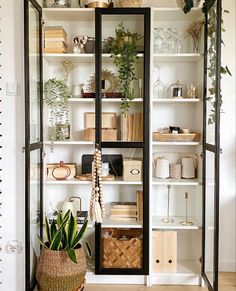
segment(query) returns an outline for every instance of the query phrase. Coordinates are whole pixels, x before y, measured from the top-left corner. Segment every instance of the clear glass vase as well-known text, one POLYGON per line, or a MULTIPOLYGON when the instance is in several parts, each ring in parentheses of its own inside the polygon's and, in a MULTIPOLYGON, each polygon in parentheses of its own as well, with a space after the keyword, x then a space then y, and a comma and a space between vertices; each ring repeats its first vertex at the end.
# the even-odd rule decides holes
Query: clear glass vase
POLYGON ((193 53, 199 53, 200 51, 200 39, 195 37, 192 37, 192 43, 193 53))

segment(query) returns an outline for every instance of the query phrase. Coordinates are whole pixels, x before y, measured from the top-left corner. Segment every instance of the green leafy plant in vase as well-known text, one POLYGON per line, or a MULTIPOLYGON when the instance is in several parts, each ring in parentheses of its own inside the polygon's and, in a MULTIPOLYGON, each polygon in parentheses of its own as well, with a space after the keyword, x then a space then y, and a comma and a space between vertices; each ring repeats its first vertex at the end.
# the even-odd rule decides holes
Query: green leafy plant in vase
MULTIPOLYGON (((54 219, 50 225, 46 217, 45 222, 46 241, 38 237, 42 247, 37 267, 36 276, 38 286, 41 291, 51 290, 58 291, 64 290, 71 291, 77 290, 83 284, 86 272, 86 259, 81 242, 86 232, 88 223, 87 219, 78 231, 78 225, 70 210, 68 210, 64 217, 59 211, 55 222, 54 219)), ((91 248, 87 242, 85 242, 88 256, 92 256, 91 248)))
POLYGON ((49 125, 50 123, 49 132, 49 137, 50 141, 62 141, 70 138, 70 133, 69 114, 68 103, 69 95, 68 88, 64 81, 53 78, 44 83, 44 102, 48 105, 49 109, 49 125))
POLYGON ((134 97, 132 93, 131 87, 132 81, 136 80, 135 73, 135 64, 138 60, 137 45, 137 40, 141 39, 141 35, 137 33, 133 33, 125 29, 123 23, 120 23, 117 28, 115 32, 115 38, 110 40, 109 46, 109 50, 111 54, 111 58, 113 58, 113 63, 117 66, 118 70, 118 77, 120 81, 121 85, 121 91, 123 98, 121 105, 121 113, 127 113, 131 105, 131 103, 134 97))

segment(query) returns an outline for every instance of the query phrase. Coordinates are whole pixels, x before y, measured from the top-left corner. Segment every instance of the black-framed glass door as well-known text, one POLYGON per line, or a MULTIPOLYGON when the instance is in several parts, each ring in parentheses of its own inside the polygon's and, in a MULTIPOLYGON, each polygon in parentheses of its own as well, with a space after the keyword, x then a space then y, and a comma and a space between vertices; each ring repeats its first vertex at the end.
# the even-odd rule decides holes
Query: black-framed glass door
POLYGON ((42 236, 42 189, 43 163, 42 159, 43 143, 42 114, 42 26, 42 9, 35 0, 28 0, 24 2, 24 15, 25 67, 25 267, 25 290, 34 290, 36 283, 35 275, 37 260, 40 250, 40 245, 36 235, 42 236))
POLYGON ((218 291, 218 256, 219 234, 219 175, 220 137, 220 112, 221 100, 220 79, 221 57, 221 14, 222 9, 220 0, 216 0, 207 8, 205 20, 205 86, 204 109, 204 135, 203 139, 204 163, 203 175, 204 179, 203 192, 204 197, 203 202, 203 257, 202 274, 207 286, 209 290, 218 291))

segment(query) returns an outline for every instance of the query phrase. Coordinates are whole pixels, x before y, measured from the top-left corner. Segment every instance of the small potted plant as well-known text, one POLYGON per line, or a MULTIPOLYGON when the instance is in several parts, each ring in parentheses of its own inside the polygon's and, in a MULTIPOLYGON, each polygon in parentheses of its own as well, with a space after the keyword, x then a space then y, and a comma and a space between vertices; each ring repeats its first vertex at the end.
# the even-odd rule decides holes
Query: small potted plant
POLYGON ((134 96, 132 95, 131 88, 132 81, 136 79, 135 74, 135 64, 138 58, 137 47, 136 45, 138 40, 141 39, 141 35, 137 33, 133 33, 125 29, 121 22, 115 32, 116 34, 115 38, 110 40, 109 46, 109 50, 111 53, 111 58, 113 58, 113 62, 118 68, 118 77, 120 81, 121 85, 121 92, 123 95, 123 100, 121 104, 121 113, 127 113, 129 109, 134 96))
MULTIPOLYGON (((57 220, 52 222, 49 226, 49 220, 45 219, 46 242, 44 242, 39 236, 39 240, 42 246, 36 272, 36 277, 40 291, 47 291, 51 290, 56 291, 63 291, 61 290, 71 291, 78 290, 84 281, 86 272, 86 259, 81 242, 86 232, 88 222, 87 219, 78 232, 78 224, 69 209, 63 218, 60 212, 58 212, 57 220)), ((89 244, 85 242, 89 257, 91 257, 91 250, 89 244)))
POLYGON ((52 142, 55 141, 62 141, 70 138, 70 129, 69 118, 68 101, 69 97, 68 88, 63 80, 58 80, 54 78, 48 80, 44 85, 44 94, 45 92, 44 101, 48 105, 49 109, 49 121, 50 125, 49 130, 49 138, 52 142))

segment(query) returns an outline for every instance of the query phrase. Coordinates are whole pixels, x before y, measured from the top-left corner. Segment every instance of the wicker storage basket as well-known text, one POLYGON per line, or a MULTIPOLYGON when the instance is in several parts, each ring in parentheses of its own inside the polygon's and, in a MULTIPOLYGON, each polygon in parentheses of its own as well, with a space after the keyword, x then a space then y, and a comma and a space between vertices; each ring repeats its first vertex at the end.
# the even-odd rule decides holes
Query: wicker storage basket
POLYGON ((142 256, 143 250, 143 246, 142 231, 138 229, 130 229, 126 230, 118 229, 104 229, 102 232, 112 234, 112 237, 103 236, 103 254, 102 258, 103 268, 142 268, 143 254, 142 256), (125 237, 126 239, 121 239, 125 237))
POLYGON ((141 7, 142 5, 142 0, 119 0, 119 6, 122 7, 141 7))
POLYGON ((154 132, 153 135, 153 139, 154 141, 165 142, 198 142, 200 139, 200 133, 190 133, 186 134, 182 133, 178 134, 163 134, 159 132, 154 132))

